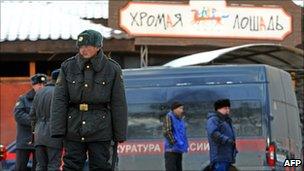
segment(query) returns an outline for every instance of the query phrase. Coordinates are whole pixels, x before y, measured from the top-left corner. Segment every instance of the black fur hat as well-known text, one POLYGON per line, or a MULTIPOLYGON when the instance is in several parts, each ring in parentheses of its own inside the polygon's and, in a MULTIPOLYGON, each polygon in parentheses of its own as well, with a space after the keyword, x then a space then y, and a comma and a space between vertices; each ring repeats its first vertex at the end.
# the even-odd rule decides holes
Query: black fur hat
POLYGON ((221 99, 217 100, 214 104, 214 107, 215 111, 216 111, 221 108, 224 107, 230 107, 230 100, 228 99, 221 99))

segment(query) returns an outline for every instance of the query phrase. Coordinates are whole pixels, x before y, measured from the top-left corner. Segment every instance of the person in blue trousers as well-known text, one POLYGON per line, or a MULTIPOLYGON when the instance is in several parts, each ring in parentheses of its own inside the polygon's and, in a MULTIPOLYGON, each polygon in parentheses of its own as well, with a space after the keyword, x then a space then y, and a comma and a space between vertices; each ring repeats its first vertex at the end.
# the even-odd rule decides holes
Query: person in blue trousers
POLYGON ((183 105, 179 102, 173 102, 171 106, 171 111, 165 116, 163 124, 163 133, 165 137, 165 143, 164 141, 165 149, 165 165, 166 171, 182 171, 182 155, 188 151, 188 142, 186 132, 186 127, 184 119, 184 114, 183 116, 184 110, 183 105))
POLYGON ((208 113, 208 119, 206 128, 208 137, 210 152, 209 150, 211 166, 212 170, 217 171, 228 171, 231 165, 235 163, 235 159, 237 152, 235 140, 236 140, 235 136, 235 132, 232 125, 232 121, 230 117, 229 118, 230 112, 230 99, 219 99, 214 103, 214 107, 215 111, 208 113))

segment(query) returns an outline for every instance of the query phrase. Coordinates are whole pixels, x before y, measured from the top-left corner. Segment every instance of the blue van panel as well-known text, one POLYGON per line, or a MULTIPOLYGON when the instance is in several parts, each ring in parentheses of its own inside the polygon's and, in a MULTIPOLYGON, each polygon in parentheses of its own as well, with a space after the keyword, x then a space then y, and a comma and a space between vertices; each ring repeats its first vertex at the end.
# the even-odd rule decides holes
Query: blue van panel
POLYGON ((266 82, 265 71, 265 65, 246 65, 244 66, 232 65, 217 67, 219 66, 207 66, 197 67, 197 66, 177 68, 161 68, 157 69, 153 68, 138 69, 128 70, 124 70, 125 84, 126 88, 137 87, 156 87, 179 86, 188 86, 203 85, 226 84, 236 84, 253 83, 257 83, 266 82))
POLYGON ((130 89, 126 89, 127 102, 128 104, 133 103, 143 103, 141 102, 148 103, 165 102, 166 98, 166 91, 165 89, 153 88, 148 88, 148 91, 147 88, 128 88, 130 89), (147 93, 148 92, 150 93, 147 93))
POLYGON ((211 86, 207 85, 200 86, 182 87, 171 87, 167 89, 167 101, 178 100, 185 102, 192 101, 210 101, 212 102, 222 98, 228 98, 232 100, 262 100, 265 89, 263 84, 233 84, 229 85, 215 85, 211 86))

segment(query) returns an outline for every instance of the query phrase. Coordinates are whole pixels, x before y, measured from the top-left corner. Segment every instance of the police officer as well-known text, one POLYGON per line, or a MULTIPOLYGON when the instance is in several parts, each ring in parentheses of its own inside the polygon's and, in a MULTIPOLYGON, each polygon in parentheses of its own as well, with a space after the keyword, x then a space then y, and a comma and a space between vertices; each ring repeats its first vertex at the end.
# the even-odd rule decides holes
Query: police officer
POLYGON ((29 160, 30 154, 33 154, 33 163, 32 170, 36 170, 35 169, 36 162, 34 152, 34 148, 31 141, 31 137, 32 133, 31 128, 30 113, 30 109, 32 105, 32 102, 37 91, 43 88, 47 81, 47 79, 46 75, 42 74, 37 74, 31 77, 32 89, 25 94, 20 96, 15 106, 14 113, 14 115, 17 125, 16 150, 16 161, 15 170, 18 171, 22 171, 27 170, 27 164, 29 160))
POLYGON ((35 151, 37 163, 36 170, 39 171, 55 171, 60 170, 62 150, 62 139, 58 138, 51 138, 50 131, 50 107, 56 81, 59 73, 59 69, 53 71, 51 75, 52 79, 50 83, 46 84, 45 88, 37 92, 34 99, 30 114, 32 123, 32 130, 34 130, 35 137, 34 139, 35 151))
POLYGON ((79 34, 76 44, 78 48, 79 53, 63 62, 61 66, 61 70, 56 84, 55 89, 52 106, 51 121, 51 133, 52 137, 64 137, 66 153, 65 152, 63 170, 81 170, 87 157, 87 152, 89 157, 89 166, 90 170, 111 170, 111 166, 108 162, 110 155, 110 148, 111 140, 121 143, 126 140, 127 120, 127 109, 124 86, 121 68, 116 62, 106 57, 101 50, 102 46, 102 37, 99 32, 92 30, 86 30, 79 34))

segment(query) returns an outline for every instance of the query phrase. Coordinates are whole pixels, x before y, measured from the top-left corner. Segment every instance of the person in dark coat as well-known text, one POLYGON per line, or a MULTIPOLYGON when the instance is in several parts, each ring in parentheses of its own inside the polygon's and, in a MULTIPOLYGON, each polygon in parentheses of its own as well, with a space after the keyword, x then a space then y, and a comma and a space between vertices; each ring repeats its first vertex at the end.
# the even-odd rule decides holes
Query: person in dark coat
POLYGON ((32 89, 25 94, 20 96, 18 100, 15 105, 14 111, 14 115, 16 122, 17 129, 16 146, 16 161, 15 170, 18 171, 23 171, 27 170, 27 166, 29 159, 31 153, 33 155, 33 159, 32 170, 35 170, 36 160, 35 161, 34 147, 31 141, 32 140, 32 136, 30 116, 30 111, 32 104, 32 102, 37 91, 43 88, 47 81, 47 79, 46 75, 42 74, 36 74, 31 77, 32 89))
POLYGON ((127 109, 124 85, 123 81, 122 72, 119 64, 105 56, 102 51, 102 36, 99 32, 92 30, 86 30, 79 34, 76 44, 78 48, 79 53, 63 62, 61 66, 61 70, 56 84, 53 99, 51 117, 51 137, 63 137, 65 144, 65 150, 63 170, 81 170, 87 157, 87 152, 89 157, 89 166, 90 170, 111 170, 111 166, 109 162, 110 154, 110 148, 111 140, 121 143, 126 140, 127 126, 127 109))
POLYGON ((56 171, 60 169, 62 152, 62 147, 63 143, 61 138, 51 138, 50 131, 50 112, 51 102, 53 95, 55 84, 60 70, 58 69, 53 71, 51 75, 52 79, 51 82, 47 83, 45 87, 41 90, 36 93, 32 106, 30 114, 32 123, 32 130, 34 130, 34 142, 36 158, 37 162, 36 169, 38 171, 56 171))
POLYGON ((182 155, 188 151, 188 141, 186 131, 186 125, 185 125, 183 112, 184 112, 183 106, 181 103, 177 102, 173 102, 171 106, 171 110, 166 116, 163 122, 163 132, 165 139, 165 165, 166 171, 182 171, 182 155))
POLYGON ((231 166, 231 164, 235 163, 235 159, 237 152, 235 140, 236 140, 234 128, 233 127, 231 118, 229 117, 230 111, 230 99, 220 99, 215 102, 214 105, 215 112, 208 113, 208 119, 206 128, 208 137, 210 152, 209 150, 211 166, 212 170, 219 171, 228 171, 231 166))

